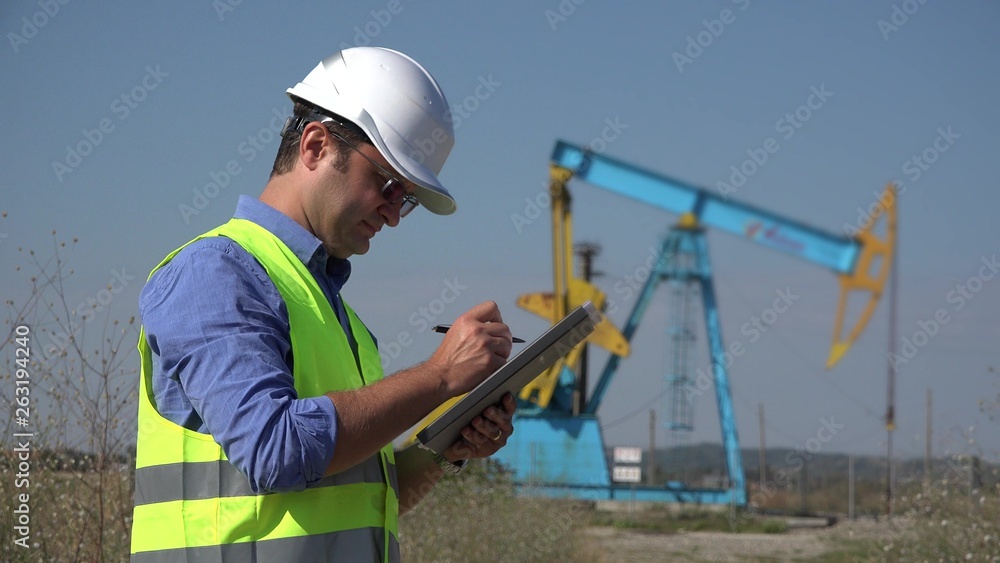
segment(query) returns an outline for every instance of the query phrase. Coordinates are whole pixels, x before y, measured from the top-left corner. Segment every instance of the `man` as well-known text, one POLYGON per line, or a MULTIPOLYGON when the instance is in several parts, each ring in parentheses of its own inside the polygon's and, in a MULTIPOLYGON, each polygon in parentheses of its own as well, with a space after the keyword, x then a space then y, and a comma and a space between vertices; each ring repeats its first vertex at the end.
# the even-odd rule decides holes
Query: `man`
POLYGON ((286 123, 272 174, 258 201, 242 195, 233 220, 171 253, 153 272, 140 297, 142 366, 132 558, 136 561, 156 560, 239 561, 398 560, 397 517, 420 501, 445 471, 457 472, 466 459, 490 456, 506 443, 515 406, 510 394, 463 429, 463 438, 441 456, 413 446, 396 454, 390 442, 446 400, 469 391, 507 360, 512 336, 494 302, 483 303, 458 317, 434 354, 424 363, 383 379, 376 341, 339 293, 351 272, 347 257, 368 252, 371 240, 383 226, 394 227, 418 205, 440 215, 454 212, 456 202, 436 178, 454 142, 447 102, 434 78, 415 61, 392 50, 364 47, 344 50, 327 58, 289 92, 295 113, 286 123))

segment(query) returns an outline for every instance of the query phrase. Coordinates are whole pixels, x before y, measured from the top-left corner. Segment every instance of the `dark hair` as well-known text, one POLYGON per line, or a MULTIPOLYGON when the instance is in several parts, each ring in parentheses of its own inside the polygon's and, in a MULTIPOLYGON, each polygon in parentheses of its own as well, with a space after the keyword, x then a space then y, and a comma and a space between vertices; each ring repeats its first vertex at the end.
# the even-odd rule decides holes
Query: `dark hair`
MULTIPOLYGON (((339 149, 334 165, 340 172, 346 172, 350 149, 338 136, 342 137, 356 146, 367 143, 372 144, 363 131, 341 119, 344 123, 331 122, 323 123, 337 141, 339 149)), ((289 130, 281 139, 270 177, 274 177, 291 171, 296 160, 301 139, 302 130, 289 130)), ((293 109, 293 116, 307 116, 313 113, 330 114, 321 109, 301 101, 295 101, 293 109)))

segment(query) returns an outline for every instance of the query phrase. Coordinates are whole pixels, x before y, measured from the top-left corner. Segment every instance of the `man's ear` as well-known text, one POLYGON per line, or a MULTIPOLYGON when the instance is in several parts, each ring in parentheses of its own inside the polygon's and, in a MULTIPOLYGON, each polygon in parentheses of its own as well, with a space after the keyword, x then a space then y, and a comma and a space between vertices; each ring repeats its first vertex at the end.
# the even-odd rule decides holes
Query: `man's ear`
POLYGON ((325 157, 336 156, 333 152, 335 148, 330 135, 323 124, 314 121, 309 123, 304 128, 299 143, 298 160, 309 170, 315 170, 321 160, 325 157))

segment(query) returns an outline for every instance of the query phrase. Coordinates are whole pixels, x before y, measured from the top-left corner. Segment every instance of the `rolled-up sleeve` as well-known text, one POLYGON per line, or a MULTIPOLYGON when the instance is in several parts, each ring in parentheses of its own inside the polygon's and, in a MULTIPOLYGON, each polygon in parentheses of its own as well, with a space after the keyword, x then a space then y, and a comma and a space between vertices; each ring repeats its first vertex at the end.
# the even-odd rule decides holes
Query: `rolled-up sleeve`
POLYGON ((297 491, 322 478, 333 455, 337 429, 334 405, 327 397, 298 398, 294 386, 287 310, 279 293, 258 262, 237 244, 225 238, 211 238, 192 243, 155 274, 140 295, 140 314, 154 358, 153 388, 159 411, 167 418, 190 429, 213 434, 232 464, 249 478, 250 486, 257 492, 297 491))

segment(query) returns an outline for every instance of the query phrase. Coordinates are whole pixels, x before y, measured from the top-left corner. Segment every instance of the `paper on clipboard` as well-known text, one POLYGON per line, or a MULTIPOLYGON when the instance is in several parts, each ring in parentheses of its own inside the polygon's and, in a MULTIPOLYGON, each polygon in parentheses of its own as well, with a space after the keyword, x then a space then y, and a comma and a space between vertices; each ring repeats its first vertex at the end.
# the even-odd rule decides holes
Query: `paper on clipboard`
POLYGON ((504 394, 510 392, 516 395, 522 388, 585 340, 603 318, 600 311, 588 300, 551 327, 449 409, 418 434, 417 438, 425 448, 441 453, 459 439, 461 430, 488 407, 499 403, 504 394))

